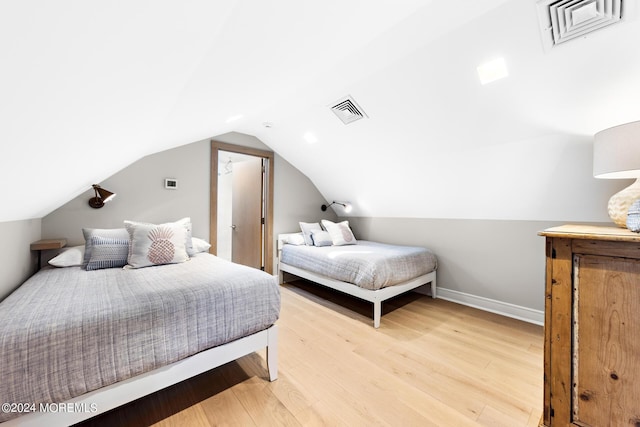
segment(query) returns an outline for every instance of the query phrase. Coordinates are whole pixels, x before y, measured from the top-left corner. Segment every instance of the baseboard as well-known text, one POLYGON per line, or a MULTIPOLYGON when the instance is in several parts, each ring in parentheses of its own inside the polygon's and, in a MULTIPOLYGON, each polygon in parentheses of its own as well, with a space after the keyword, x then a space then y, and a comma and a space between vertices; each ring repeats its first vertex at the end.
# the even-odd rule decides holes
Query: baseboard
POLYGON ((537 310, 487 298, 449 289, 437 287, 437 298, 438 298, 494 313, 531 323, 539 325, 544 325, 544 311, 537 310))

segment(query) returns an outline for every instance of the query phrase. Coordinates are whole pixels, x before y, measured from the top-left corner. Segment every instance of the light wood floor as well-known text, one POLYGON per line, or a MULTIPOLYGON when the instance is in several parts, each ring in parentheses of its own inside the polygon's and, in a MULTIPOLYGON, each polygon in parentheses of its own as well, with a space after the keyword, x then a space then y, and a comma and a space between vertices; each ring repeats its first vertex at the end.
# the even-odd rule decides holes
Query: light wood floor
POLYGON ((83 426, 163 426, 368 426, 377 425, 400 426, 537 426, 542 410, 543 350, 543 331, 541 327, 413 293, 401 296, 384 304, 381 326, 377 331, 372 326, 372 305, 299 280, 283 286, 279 346, 279 380, 268 383, 264 352, 250 355, 84 423, 83 426))

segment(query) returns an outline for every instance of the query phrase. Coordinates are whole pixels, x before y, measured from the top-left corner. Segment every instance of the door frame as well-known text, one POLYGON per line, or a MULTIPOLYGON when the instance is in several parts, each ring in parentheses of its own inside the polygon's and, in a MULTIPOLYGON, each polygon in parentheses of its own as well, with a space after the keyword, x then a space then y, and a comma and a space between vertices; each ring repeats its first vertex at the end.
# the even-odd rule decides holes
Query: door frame
POLYGON ((263 249, 265 264, 264 268, 267 273, 273 274, 273 205, 274 183, 274 153, 270 151, 230 144, 211 139, 210 208, 210 241, 211 247, 208 251, 216 256, 217 252, 218 185, 218 173, 219 151, 225 151, 249 155, 262 158, 267 160, 266 175, 265 179, 267 186, 265 193, 265 218, 264 247, 263 249))

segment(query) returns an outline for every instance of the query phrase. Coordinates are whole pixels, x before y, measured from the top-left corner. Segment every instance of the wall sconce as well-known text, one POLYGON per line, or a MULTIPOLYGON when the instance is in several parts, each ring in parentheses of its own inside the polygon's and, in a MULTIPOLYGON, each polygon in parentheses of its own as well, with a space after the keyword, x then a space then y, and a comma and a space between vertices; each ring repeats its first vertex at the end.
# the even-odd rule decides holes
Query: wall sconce
POLYGON ((341 205, 344 209, 345 213, 347 213, 351 212, 352 208, 352 207, 351 203, 347 202, 340 202, 334 201, 328 205, 325 204, 321 205, 321 209, 323 212, 325 211, 331 206, 335 204, 337 205, 341 205))
POLYGON ((94 184, 92 186, 95 192, 95 197, 92 197, 88 202, 89 206, 96 209, 103 207, 105 203, 113 199, 116 195, 116 194, 102 188, 98 185, 94 184))
POLYGON ((634 183, 611 197, 608 204, 608 213, 613 222, 620 227, 626 227, 627 214, 632 203, 640 198, 640 121, 637 121, 613 127, 599 132, 595 136, 593 158, 593 174, 595 178, 618 179, 637 179, 634 183))

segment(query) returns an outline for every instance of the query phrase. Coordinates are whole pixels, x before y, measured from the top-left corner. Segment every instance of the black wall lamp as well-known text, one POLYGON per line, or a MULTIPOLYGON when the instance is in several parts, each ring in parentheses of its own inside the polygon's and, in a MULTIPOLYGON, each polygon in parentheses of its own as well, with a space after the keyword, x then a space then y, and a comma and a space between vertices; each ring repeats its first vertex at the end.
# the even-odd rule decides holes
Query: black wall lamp
POLYGON ((328 205, 325 204, 321 205, 321 209, 323 212, 325 211, 331 206, 335 204, 337 205, 341 205, 344 209, 345 212, 348 213, 352 210, 352 206, 351 203, 347 202, 340 202, 334 201, 328 205))
POLYGON ((96 209, 103 207, 105 203, 113 199, 117 195, 114 193, 109 191, 102 188, 98 185, 94 184, 92 186, 95 192, 95 197, 92 197, 88 202, 89 206, 96 209))

